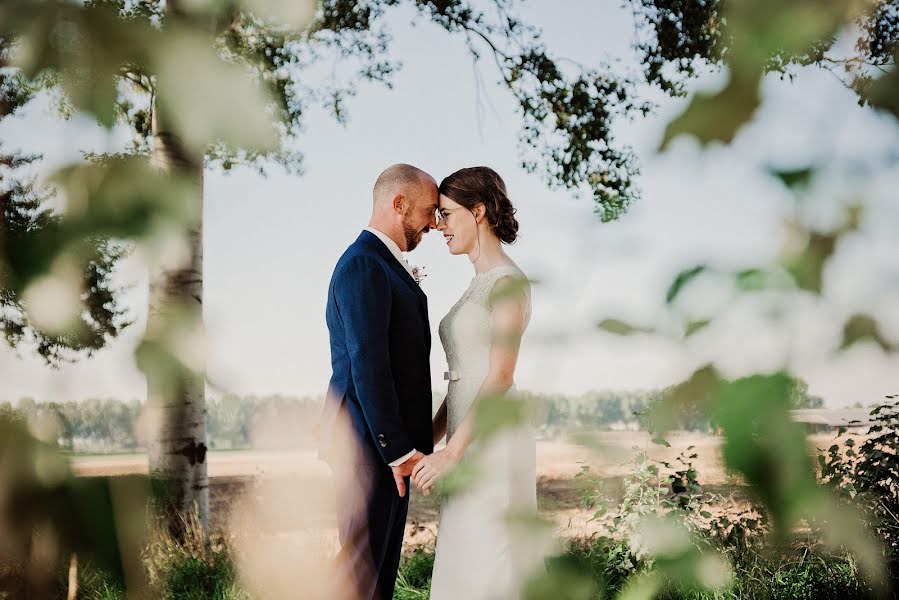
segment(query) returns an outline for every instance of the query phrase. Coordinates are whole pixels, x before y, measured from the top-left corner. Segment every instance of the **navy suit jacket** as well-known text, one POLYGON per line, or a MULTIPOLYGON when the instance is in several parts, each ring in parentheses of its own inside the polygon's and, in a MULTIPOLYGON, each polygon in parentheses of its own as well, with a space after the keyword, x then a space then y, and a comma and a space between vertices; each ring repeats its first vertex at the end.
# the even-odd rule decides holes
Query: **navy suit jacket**
POLYGON ((426 296, 412 277, 377 236, 364 230, 341 257, 334 270, 329 287, 326 311, 330 340, 332 372, 321 425, 321 456, 330 462, 347 460, 358 463, 389 463, 416 449, 427 454, 433 451, 431 412, 430 350, 431 342, 426 296))

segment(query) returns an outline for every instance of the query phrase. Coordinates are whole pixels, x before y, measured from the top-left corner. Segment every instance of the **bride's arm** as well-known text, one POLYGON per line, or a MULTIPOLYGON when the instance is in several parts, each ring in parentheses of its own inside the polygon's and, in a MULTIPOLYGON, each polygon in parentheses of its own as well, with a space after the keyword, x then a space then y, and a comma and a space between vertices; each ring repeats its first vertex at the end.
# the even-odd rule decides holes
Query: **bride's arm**
POLYGON ((475 427, 475 417, 480 403, 504 394, 512 387, 521 340, 527 320, 527 302, 525 294, 519 283, 511 278, 503 278, 497 285, 491 312, 491 326, 492 338, 488 373, 464 419, 445 448, 446 458, 454 464, 458 462, 474 437, 475 427))
POLYGON ((439 441, 443 439, 447 432, 447 401, 445 396, 444 400, 433 418, 433 442, 436 447, 439 441))

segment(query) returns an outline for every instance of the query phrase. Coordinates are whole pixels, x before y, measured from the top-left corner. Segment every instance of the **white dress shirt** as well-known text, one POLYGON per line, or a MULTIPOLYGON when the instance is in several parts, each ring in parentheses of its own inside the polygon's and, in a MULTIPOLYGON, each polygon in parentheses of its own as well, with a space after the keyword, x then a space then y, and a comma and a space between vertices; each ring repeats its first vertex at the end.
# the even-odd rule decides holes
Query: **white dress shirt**
MULTIPOLYGON (((407 271, 412 276, 413 272, 411 267, 403 256, 398 246, 388 235, 381 231, 372 227, 367 227, 363 229, 371 233, 381 240, 395 258, 407 271)), ((390 463, 389 466, 394 467, 400 466, 415 454, 418 450, 414 449, 412 451, 390 463)))
POLYGON ((385 233, 377 229, 370 227, 366 227, 364 230, 373 234, 381 240, 396 259, 407 271, 411 275, 413 275, 412 268, 406 260, 396 243, 385 233))

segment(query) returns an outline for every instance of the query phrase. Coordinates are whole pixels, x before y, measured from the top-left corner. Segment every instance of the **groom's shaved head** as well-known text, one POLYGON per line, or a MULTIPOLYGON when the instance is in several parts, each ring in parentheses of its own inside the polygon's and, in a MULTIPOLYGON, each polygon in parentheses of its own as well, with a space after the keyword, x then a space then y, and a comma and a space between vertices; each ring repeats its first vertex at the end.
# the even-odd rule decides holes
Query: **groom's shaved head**
POLYGON ((384 170, 377 179, 373 189, 373 206, 370 226, 384 232, 394 240, 402 251, 411 251, 418 245, 424 233, 436 228, 436 212, 438 208, 438 187, 433 177, 420 169, 408 164, 395 164, 384 170))
POLYGON ((381 173, 375 183, 373 190, 373 200, 375 205, 387 202, 391 202, 396 195, 400 194, 413 197, 423 185, 436 184, 431 176, 422 170, 409 164, 400 163, 390 166, 381 173))

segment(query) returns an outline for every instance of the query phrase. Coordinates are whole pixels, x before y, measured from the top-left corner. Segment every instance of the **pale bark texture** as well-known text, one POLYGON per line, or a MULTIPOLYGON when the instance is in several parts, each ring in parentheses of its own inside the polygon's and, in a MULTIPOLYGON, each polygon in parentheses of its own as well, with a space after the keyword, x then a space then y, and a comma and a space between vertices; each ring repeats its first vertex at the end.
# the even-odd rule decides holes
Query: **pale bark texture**
MULTIPOLYGON (((171 370, 163 377, 158 370, 148 370, 148 405, 154 426, 149 447, 149 464, 158 502, 173 534, 180 535, 185 524, 196 519, 205 531, 208 525, 209 501, 206 454, 205 363, 202 357, 194 356, 195 361, 171 370)), ((158 106, 154 106, 152 123, 154 144, 151 159, 153 165, 167 172, 188 178, 192 182, 190 200, 195 203, 193 221, 185 225, 184 233, 189 251, 186 256, 174 257, 163 251, 163 257, 150 267, 147 331, 148 338, 155 339, 171 334, 173 321, 177 321, 188 336, 200 336, 202 331, 203 271, 202 208, 203 196, 203 156, 191 154, 167 126, 158 106)), ((195 350, 196 346, 185 340, 179 349, 177 340, 172 347, 177 357, 195 350)))

